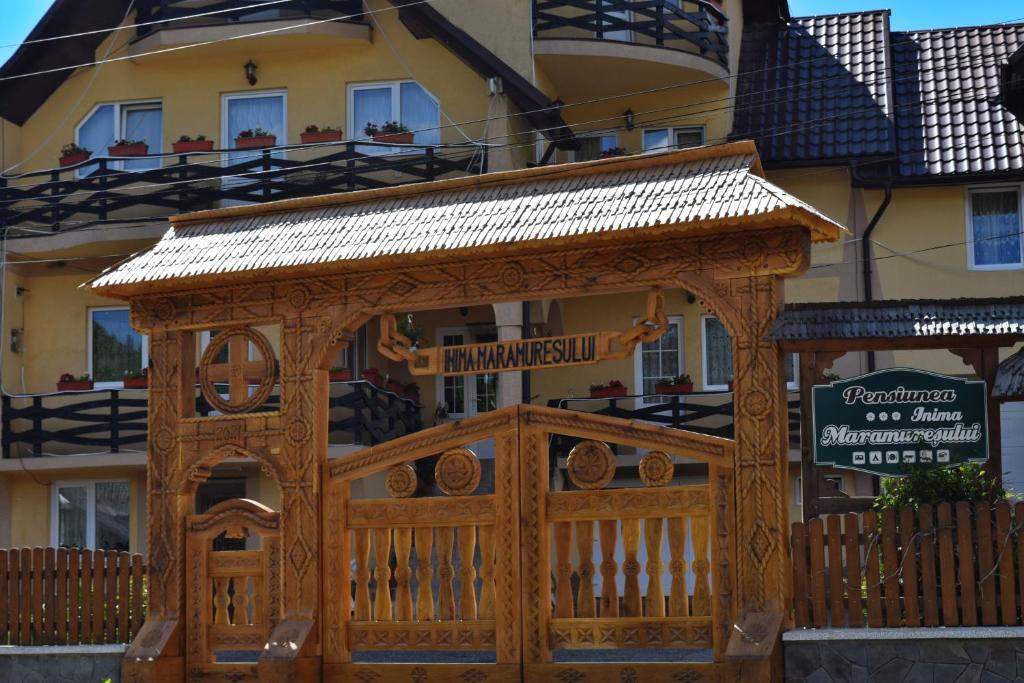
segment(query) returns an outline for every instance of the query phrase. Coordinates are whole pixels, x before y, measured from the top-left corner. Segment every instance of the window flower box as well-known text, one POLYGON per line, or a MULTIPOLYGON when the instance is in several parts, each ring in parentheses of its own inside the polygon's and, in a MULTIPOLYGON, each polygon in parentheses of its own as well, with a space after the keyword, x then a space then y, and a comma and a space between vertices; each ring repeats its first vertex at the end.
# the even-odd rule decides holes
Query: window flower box
POLYGON ((688 394, 693 392, 693 383, 662 383, 660 382, 655 384, 655 389, 657 394, 671 395, 688 394))
POLYGON ((78 148, 72 151, 63 152, 59 160, 60 167, 66 167, 75 165, 83 162, 89 159, 91 155, 90 151, 78 148))
POLYGON ((332 368, 329 372, 329 381, 334 382, 345 382, 352 381, 353 377, 351 370, 350 369, 340 368, 332 368))
POLYGON ((214 146, 214 141, 205 139, 201 136, 193 139, 183 135, 179 140, 172 143, 173 152, 179 154, 203 152, 209 152, 213 150, 214 146))
POLYGON ((363 379, 376 386, 383 386, 385 382, 383 377, 376 368, 368 368, 362 372, 363 379))
POLYGON ((124 389, 144 389, 148 388, 148 377, 145 376, 141 377, 125 377, 124 382, 124 389))
POLYGON ((396 121, 387 121, 383 125, 379 126, 373 123, 368 123, 364 129, 364 134, 372 138, 375 142, 400 145, 408 145, 413 143, 414 137, 414 133, 409 131, 407 127, 396 121))
POLYGON ((94 387, 94 382, 87 374, 77 378, 67 372, 60 377, 57 383, 57 387, 58 391, 79 391, 92 390, 94 387))
POLYGON ((108 147, 108 156, 113 157, 131 157, 146 156, 148 153, 148 144, 141 141, 130 141, 122 140, 117 142, 113 145, 108 147))
POLYGON ((388 379, 385 386, 386 390, 391 392, 403 398, 405 394, 405 387, 402 383, 398 381, 393 379, 388 379))
POLYGON ((236 149, 248 149, 272 147, 276 145, 277 137, 268 131, 258 128, 254 130, 247 130, 241 131, 235 139, 234 144, 236 149))
POLYGON ((625 397, 628 392, 627 387, 618 380, 613 380, 606 384, 596 385, 590 386, 590 398, 612 398, 625 397))
POLYGON ((399 145, 409 145, 413 143, 414 139, 414 134, 410 132, 405 132, 401 133, 381 133, 373 136, 374 142, 399 145))
POLYGON ((332 142, 337 142, 342 140, 342 131, 339 129, 327 128, 321 129, 314 125, 307 127, 305 131, 299 135, 303 144, 310 144, 332 142))

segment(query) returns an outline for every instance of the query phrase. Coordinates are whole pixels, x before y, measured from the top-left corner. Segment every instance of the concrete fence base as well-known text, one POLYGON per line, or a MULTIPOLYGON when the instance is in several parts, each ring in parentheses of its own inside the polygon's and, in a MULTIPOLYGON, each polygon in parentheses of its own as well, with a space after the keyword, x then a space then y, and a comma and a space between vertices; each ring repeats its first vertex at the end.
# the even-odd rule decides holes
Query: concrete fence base
POLYGON ((127 645, 83 645, 79 646, 0 646, 0 681, 7 683, 101 683, 109 678, 112 683, 119 683, 121 661, 127 645))
POLYGON ((783 636, 786 682, 791 683, 855 683, 871 681, 881 683, 1002 683, 1008 681, 1024 681, 1024 627, 957 627, 949 628, 837 629, 787 631, 783 636))

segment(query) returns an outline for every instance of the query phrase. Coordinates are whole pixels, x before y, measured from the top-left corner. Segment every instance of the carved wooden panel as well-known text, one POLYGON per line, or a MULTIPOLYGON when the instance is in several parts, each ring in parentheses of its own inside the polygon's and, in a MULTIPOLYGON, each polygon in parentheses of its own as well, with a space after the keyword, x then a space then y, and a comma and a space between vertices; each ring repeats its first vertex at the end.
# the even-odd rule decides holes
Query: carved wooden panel
POLYGON ((551 619, 549 626, 551 648, 567 649, 675 648, 710 648, 712 641, 712 621, 710 617, 654 618, 632 617, 606 619, 551 619))

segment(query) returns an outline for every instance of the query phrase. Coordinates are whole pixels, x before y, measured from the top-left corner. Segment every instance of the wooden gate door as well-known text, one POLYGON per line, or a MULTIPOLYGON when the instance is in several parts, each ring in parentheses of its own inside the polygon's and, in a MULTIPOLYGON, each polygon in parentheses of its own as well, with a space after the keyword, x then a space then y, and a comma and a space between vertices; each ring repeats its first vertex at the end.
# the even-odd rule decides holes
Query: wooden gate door
POLYGON ((186 627, 186 668, 188 680, 237 681, 258 679, 257 658, 264 649, 280 616, 280 568, 279 513, 253 501, 241 499, 231 499, 216 505, 204 514, 190 516, 187 521, 186 560, 187 610, 186 627), (214 541, 222 535, 230 539, 246 540, 247 550, 215 550, 214 541))
POLYGON ((324 534, 325 552, 324 659, 328 681, 490 682, 548 680, 569 682, 716 681, 732 610, 732 441, 656 426, 583 413, 523 405, 429 429, 332 461, 327 466, 324 534), (615 470, 638 465, 641 483, 627 488, 608 488, 615 470), (553 461, 551 445, 557 437, 578 440, 568 463, 553 461), (571 481, 565 490, 552 490, 553 472, 567 466, 571 481), (493 440, 494 460, 480 460, 471 449, 493 440), (695 465, 694 484, 681 485, 683 457, 695 465), (651 656, 653 649, 689 650, 701 663, 674 652, 651 656))

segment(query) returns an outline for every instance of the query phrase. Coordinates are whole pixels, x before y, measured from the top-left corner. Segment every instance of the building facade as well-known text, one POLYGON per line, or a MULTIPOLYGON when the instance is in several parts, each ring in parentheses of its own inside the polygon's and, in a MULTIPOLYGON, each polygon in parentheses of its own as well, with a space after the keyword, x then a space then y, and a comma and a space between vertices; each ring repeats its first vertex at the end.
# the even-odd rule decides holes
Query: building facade
MULTIPOLYGON (((145 551, 146 339, 132 329, 127 308, 89 293, 80 284, 159 239, 169 214, 748 139, 756 142, 768 179, 849 229, 846 241, 815 246, 809 273, 786 284, 787 303, 1008 297, 1024 293, 1024 124, 1021 117, 1024 24, 895 33, 886 11, 807 18, 791 17, 785 2, 674 0, 607 12, 600 3, 488 0, 486 10, 466 0, 312 0, 265 3, 105 2, 98 12, 58 0, 0 73, 3 179, 3 456, 0 460, 0 546, 72 545, 145 551)), ((379 321, 371 320, 339 359, 331 400, 332 457, 429 425, 525 401, 591 411, 604 410, 725 435, 731 429, 731 343, 724 328, 691 291, 664 292, 670 332, 623 361, 531 372, 419 378, 378 351, 379 321), (659 381, 691 377, 694 394, 659 395, 659 381), (590 386, 623 383, 629 398, 590 399, 590 386)), ((614 296, 449 308, 399 317, 400 329, 428 347, 630 328, 646 315, 644 295, 614 296)), ((227 462, 197 493, 198 510, 227 498, 249 497, 275 507, 279 492, 251 462, 227 462)), ((894 352, 846 355, 834 368, 841 377, 901 364, 964 376, 971 371, 949 352, 894 352)), ((1004 405, 1004 465, 1007 481, 1024 481, 1024 411, 1004 405)), ((838 471, 827 474, 843 493, 871 495, 873 480, 838 471)), ((799 448, 791 437, 791 517, 801 515, 799 448)), ((620 478, 636 479, 637 453, 620 456, 620 478)), ((787 387, 798 426, 795 357, 787 387)), ((702 467, 683 465, 676 475, 700 479, 702 467)), ((200 412, 216 410, 196 394, 200 412)))

